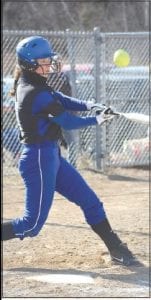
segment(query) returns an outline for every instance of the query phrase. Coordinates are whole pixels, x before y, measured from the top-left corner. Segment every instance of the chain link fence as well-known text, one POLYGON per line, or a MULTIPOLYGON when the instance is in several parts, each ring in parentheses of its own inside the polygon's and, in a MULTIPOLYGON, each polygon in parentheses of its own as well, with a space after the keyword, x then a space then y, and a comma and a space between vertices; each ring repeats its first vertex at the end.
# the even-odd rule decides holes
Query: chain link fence
MULTIPOLYGON (((149 115, 149 33, 100 33, 99 29, 95 28, 92 32, 73 32, 69 30, 62 32, 20 31, 3 31, 3 95, 2 99, 3 115, 2 123, 3 137, 3 158, 4 174, 12 174, 16 173, 18 160, 22 147, 19 142, 14 109, 14 99, 9 96, 9 91, 13 82, 13 73, 15 65, 15 49, 18 42, 25 37, 33 35, 41 35, 46 37, 51 43, 56 52, 60 53, 63 61, 63 75, 57 74, 52 74, 49 79, 53 87, 63 91, 79 99, 90 100, 95 99, 95 101, 116 107, 118 111, 129 112, 139 112, 149 115), (113 54, 118 48, 123 48, 128 51, 131 57, 131 61, 130 66, 123 68, 118 68, 113 65, 113 54)), ((100 126, 89 127, 81 130, 64 132, 66 138, 68 143, 68 150, 61 149, 63 154, 74 165, 78 168, 91 167, 95 169, 105 170, 110 167, 121 167, 147 165, 149 164, 149 147, 148 126, 132 122, 121 117, 115 118, 110 123, 100 126)), ((81 115, 95 115, 95 112, 81 113, 81 115)))

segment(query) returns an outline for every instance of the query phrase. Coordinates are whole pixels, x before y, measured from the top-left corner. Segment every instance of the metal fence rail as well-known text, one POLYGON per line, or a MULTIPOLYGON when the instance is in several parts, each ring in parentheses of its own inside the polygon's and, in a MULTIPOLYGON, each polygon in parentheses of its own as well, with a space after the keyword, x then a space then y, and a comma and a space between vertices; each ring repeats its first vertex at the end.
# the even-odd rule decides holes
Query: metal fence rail
MULTIPOLYGON (((4 174, 10 174, 15 173, 18 159, 22 147, 19 142, 18 137, 18 130, 16 126, 14 107, 14 99, 9 96, 8 92, 12 84, 12 80, 15 63, 15 48, 18 42, 25 37, 33 35, 42 35, 49 39, 54 49, 61 54, 63 62, 63 71, 67 74, 71 87, 72 95, 80 99, 87 100, 94 98, 99 102, 116 107, 118 110, 126 112, 140 112, 145 114, 149 114, 149 33, 101 33, 97 27, 91 32, 73 32, 69 30, 58 32, 24 31, 3 31, 3 100, 2 104, 3 108, 3 154, 4 174), (113 54, 119 48, 123 48, 127 50, 131 57, 131 62, 129 67, 125 68, 118 68, 113 65, 113 54)), ((131 122, 122 118, 119 118, 106 125, 93 127, 79 130, 74 134, 65 133, 66 137, 69 142, 69 148, 68 153, 62 150, 64 155, 78 168, 83 167, 83 162, 87 158, 87 162, 92 168, 103 169, 113 166, 123 166, 148 165, 149 161, 149 139, 147 135, 148 126, 131 122)), ((64 80, 56 74, 54 79, 50 80, 54 87, 61 90, 64 80)), ((92 114, 89 112, 82 115, 92 114)))

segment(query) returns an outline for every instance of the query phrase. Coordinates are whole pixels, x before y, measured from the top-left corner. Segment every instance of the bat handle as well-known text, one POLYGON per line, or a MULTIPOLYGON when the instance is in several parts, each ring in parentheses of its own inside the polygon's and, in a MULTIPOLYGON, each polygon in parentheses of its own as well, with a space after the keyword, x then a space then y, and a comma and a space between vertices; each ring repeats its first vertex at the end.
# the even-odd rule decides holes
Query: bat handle
POLYGON ((119 116, 120 114, 120 113, 115 111, 110 107, 109 107, 106 112, 106 114, 115 115, 119 116))

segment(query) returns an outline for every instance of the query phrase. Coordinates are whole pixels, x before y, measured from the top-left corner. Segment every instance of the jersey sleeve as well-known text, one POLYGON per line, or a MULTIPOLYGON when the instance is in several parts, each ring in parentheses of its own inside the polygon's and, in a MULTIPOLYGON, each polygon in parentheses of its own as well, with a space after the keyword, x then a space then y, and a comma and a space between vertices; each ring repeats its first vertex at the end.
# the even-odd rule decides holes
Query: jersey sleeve
POLYGON ((55 93, 63 107, 67 110, 72 111, 85 111, 89 110, 87 108, 87 102, 82 100, 80 100, 76 98, 71 97, 66 95, 61 92, 57 92, 55 93))

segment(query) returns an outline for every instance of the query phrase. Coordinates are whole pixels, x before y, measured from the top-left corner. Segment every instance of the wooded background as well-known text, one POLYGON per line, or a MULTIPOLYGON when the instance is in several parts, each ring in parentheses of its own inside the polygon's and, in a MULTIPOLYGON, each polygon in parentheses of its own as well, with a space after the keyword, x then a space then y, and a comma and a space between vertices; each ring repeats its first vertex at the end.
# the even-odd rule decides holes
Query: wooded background
POLYGON ((80 30, 84 31, 91 30, 95 27, 99 27, 101 32, 123 32, 149 31, 149 19, 150 1, 134 1, 130 0, 124 1, 75 1, 71 0, 65 1, 33 1, 26 0, 22 1, 3 1, 3 29, 22 30, 40 30, 57 31, 64 30, 68 28, 72 30, 80 30))

